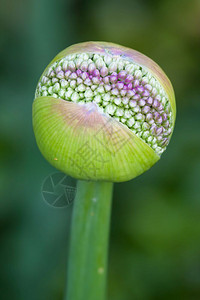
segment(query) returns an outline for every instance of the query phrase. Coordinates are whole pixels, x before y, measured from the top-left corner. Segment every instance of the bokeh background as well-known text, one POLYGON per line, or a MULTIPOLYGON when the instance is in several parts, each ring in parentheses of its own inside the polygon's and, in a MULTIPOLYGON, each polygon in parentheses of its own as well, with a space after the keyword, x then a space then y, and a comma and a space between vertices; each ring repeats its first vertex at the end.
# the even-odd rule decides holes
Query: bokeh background
POLYGON ((115 42, 135 49, 149 56, 163 68, 173 83, 176 95, 178 112, 176 126, 171 142, 159 163, 146 173, 130 182, 115 184, 110 238, 108 285, 108 300, 163 300, 167 299, 196 300, 200 299, 200 80, 200 1, 196 0, 122 0, 74 0, 1 0, 0 9, 0 97, 0 189, 1 193, 0 212, 0 225, 1 253, 0 257, 1 299, 24 300, 62 300, 66 274, 70 224, 72 205, 64 209, 56 209, 47 205, 42 198, 41 189, 44 178, 56 170, 44 160, 36 145, 32 128, 31 112, 36 84, 44 68, 57 53, 71 44, 83 41, 95 40, 115 42))

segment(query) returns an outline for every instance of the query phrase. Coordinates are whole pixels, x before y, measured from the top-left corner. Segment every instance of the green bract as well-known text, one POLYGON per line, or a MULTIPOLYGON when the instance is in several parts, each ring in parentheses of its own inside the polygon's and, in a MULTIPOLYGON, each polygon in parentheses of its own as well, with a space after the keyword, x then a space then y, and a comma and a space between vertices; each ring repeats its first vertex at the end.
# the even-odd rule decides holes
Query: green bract
POLYGON ((56 56, 43 73, 39 81, 36 91, 36 97, 33 104, 33 125, 37 143, 44 157, 53 165, 60 170, 76 178, 83 179, 114 181, 124 181, 134 178, 148 169, 158 160, 168 144, 173 130, 176 111, 174 93, 169 79, 156 63, 137 51, 121 46, 110 43, 96 42, 88 42, 71 46, 56 56))

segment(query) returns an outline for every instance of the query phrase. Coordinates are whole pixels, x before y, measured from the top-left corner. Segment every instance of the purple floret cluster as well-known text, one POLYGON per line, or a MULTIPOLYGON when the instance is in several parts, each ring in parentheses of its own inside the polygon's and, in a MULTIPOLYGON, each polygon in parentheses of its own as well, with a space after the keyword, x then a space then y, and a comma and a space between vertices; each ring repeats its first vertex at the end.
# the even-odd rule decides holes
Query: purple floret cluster
POLYGON ((91 102, 96 103, 100 111, 112 117, 126 126, 160 155, 165 149, 169 141, 172 131, 173 124, 171 106, 166 92, 156 78, 144 67, 117 56, 87 53, 80 53, 67 56, 53 63, 44 73, 39 82, 36 92, 36 97, 49 96, 82 104, 91 102))

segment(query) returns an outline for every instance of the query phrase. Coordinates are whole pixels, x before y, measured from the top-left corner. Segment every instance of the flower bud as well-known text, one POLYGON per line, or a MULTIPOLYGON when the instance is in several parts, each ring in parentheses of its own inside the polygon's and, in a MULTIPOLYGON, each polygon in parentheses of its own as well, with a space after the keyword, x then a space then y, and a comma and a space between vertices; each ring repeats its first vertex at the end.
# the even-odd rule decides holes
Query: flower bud
POLYGON ((97 42, 87 42, 74 45, 69 47, 57 55, 44 71, 37 86, 33 108, 33 126, 38 146, 45 158, 58 169, 78 179, 101 180, 117 182, 129 180, 139 175, 148 169, 157 161, 165 150, 171 137, 174 125, 176 113, 175 99, 172 86, 168 78, 158 65, 146 56, 134 50, 111 43, 97 42))

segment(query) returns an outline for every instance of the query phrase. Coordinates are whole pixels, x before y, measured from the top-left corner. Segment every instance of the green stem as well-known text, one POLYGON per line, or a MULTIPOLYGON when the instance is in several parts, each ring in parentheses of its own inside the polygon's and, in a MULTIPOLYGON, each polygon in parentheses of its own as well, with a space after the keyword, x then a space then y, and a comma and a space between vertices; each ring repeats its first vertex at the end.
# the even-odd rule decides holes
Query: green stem
POLYGON ((73 209, 72 223, 68 270, 67 279, 67 291, 66 300, 105 300, 106 282, 107 262, 108 243, 111 205, 113 184, 106 182, 79 181, 77 187, 77 192, 73 209))

